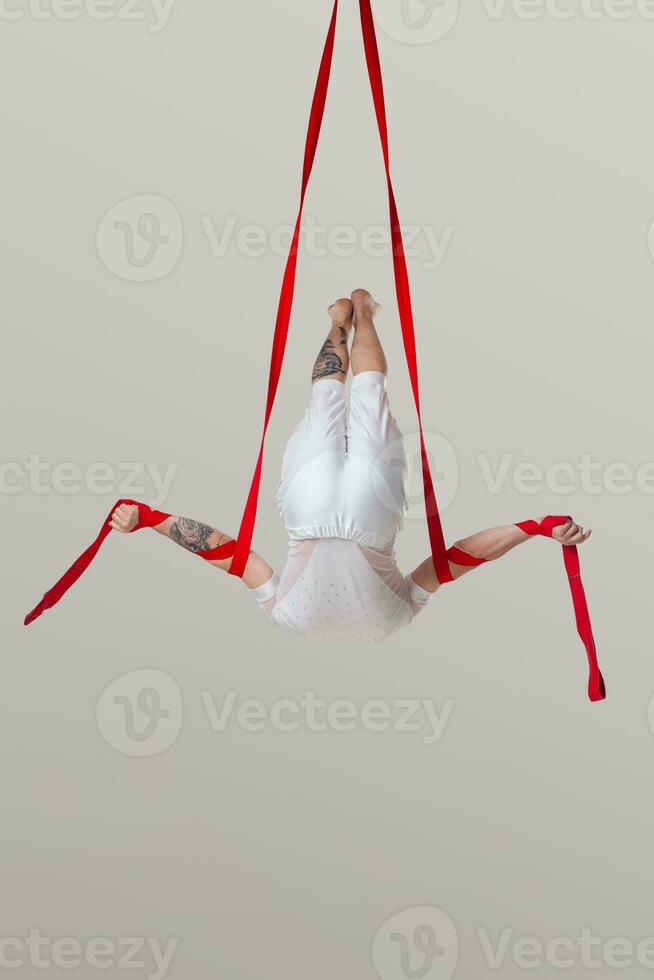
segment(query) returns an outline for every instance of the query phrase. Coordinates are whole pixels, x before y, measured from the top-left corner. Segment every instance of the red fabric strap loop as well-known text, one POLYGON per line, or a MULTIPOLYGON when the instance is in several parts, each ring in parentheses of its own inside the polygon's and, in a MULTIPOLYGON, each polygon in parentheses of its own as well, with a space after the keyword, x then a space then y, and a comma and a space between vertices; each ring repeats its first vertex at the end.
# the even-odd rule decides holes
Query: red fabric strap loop
MULTIPOLYGON (((596 648, 586 596, 581 576, 578 548, 573 545, 562 545, 563 557, 570 588, 578 633, 586 650, 589 666, 588 696, 592 702, 604 700, 606 696, 606 688, 603 676, 599 667, 596 648)), ((553 538, 553 529, 572 519, 567 515, 550 515, 538 521, 532 519, 517 523, 516 526, 529 535, 534 536, 538 535, 553 538)), ((476 567, 487 562, 456 547, 451 547, 447 553, 448 560, 455 564, 467 567, 476 567)))
POLYGON ((34 609, 29 612, 25 618, 24 624, 28 625, 41 616, 43 612, 57 604, 63 596, 76 582, 94 559, 112 529, 109 522, 114 511, 120 504, 135 504, 139 511, 139 520, 133 531, 139 530, 146 527, 152 527, 163 522, 169 515, 151 509, 148 505, 129 499, 121 499, 114 504, 106 517, 96 538, 52 587, 46 592, 41 600, 34 609))
MULTIPOLYGON (((172 515, 150 508, 147 504, 129 499, 120 499, 111 508, 96 538, 43 597, 34 609, 25 617, 24 624, 28 625, 59 602, 68 590, 73 586, 95 558, 112 529, 109 522, 115 509, 122 504, 136 505, 139 513, 138 521, 131 533, 144 529, 158 526, 172 515)), ((197 552, 198 556, 208 561, 223 560, 233 557, 236 541, 229 541, 224 545, 202 552, 197 552)))
MULTIPOLYGON (((589 666, 588 696, 592 702, 604 700, 606 696, 606 688, 603 676, 599 667, 596 646, 585 592, 581 576, 579 552, 576 545, 562 545, 564 564, 570 588, 578 633, 586 650, 589 666)), ((554 528, 572 519, 566 515, 549 515, 539 522, 530 520, 516 524, 520 529, 531 535, 540 535, 552 538, 554 528)))
POLYGON ((453 545, 447 552, 448 560, 453 563, 465 567, 478 567, 487 562, 487 559, 476 557, 462 550, 453 545))
POLYGON ((236 542, 234 556, 229 573, 242 578, 248 560, 256 519, 258 500, 261 480, 266 436, 281 374, 293 303, 299 240, 305 198, 318 144, 326 102, 334 47, 338 6, 338 0, 335 0, 315 89, 306 138, 299 208, 281 287, 271 353, 267 395, 260 447, 236 542))

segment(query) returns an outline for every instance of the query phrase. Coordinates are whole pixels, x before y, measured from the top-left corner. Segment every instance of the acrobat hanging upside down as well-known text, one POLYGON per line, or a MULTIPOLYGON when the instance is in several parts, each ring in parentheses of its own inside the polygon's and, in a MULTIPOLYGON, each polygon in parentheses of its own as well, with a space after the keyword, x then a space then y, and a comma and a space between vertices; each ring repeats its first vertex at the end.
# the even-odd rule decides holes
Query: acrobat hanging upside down
MULTIPOLYGON (((274 623, 313 638, 382 640, 411 621, 426 605, 439 586, 431 555, 409 575, 401 574, 395 559, 395 541, 407 513, 409 468, 402 434, 390 410, 387 386, 387 362, 373 320, 377 308, 368 291, 356 290, 350 300, 340 300, 330 307, 331 327, 313 367, 309 407, 287 443, 277 494, 278 508, 290 541, 287 559, 280 575, 255 551, 250 553, 242 579, 274 623), (352 378, 348 404, 346 385, 351 368, 352 378)), ((516 524, 482 531, 456 543, 449 553, 452 576, 457 579, 476 566, 462 560, 463 552, 482 563, 499 558, 531 537, 516 524)), ((190 518, 168 516, 153 529, 196 554, 227 545, 234 539, 222 531, 190 518)), ((139 506, 121 503, 111 516, 111 528, 130 533, 139 523, 139 506)), ((554 528, 551 535, 563 545, 583 544, 591 534, 570 520, 554 528)), ((232 557, 212 559, 213 566, 229 572, 232 557)))
POLYGON ((386 360, 374 324, 376 305, 367 291, 359 290, 330 306, 331 328, 314 365, 309 408, 287 444, 278 491, 278 504, 290 541, 288 557, 280 575, 251 549, 261 478, 266 434, 280 381, 292 310, 304 203, 316 155, 329 85, 339 3, 335 0, 312 101, 303 162, 299 208, 281 288, 273 337, 261 445, 237 538, 200 522, 163 513, 132 500, 118 501, 95 540, 24 619, 27 625, 58 601, 88 567, 112 529, 129 533, 149 526, 232 576, 241 577, 274 623, 312 637, 383 639, 412 620, 440 586, 452 582, 476 567, 500 557, 535 535, 553 538, 561 544, 579 633, 589 659, 588 697, 595 702, 606 697, 580 572, 578 548, 591 535, 567 516, 550 516, 477 533, 446 548, 422 427, 417 352, 407 264, 391 172, 385 97, 371 0, 359 0, 362 35, 388 191, 393 268, 402 339, 418 421, 426 517, 432 554, 407 577, 398 570, 393 547, 406 513, 408 468, 402 436, 388 405, 386 360), (345 385, 351 365, 353 375, 348 406, 345 385))
MULTIPOLYGON (((354 639, 380 641, 407 624, 426 606, 440 585, 431 555, 406 576, 398 569, 394 545, 407 513, 409 468, 403 436, 390 409, 387 387, 388 364, 373 321, 378 308, 368 292, 360 289, 330 306, 331 327, 313 366, 310 404, 286 445, 277 495, 278 506, 289 540, 288 556, 280 575, 255 550, 250 552, 241 578, 272 622, 314 639, 354 639), (352 377, 348 400, 346 385, 351 370, 352 377)), ((166 514, 136 502, 120 502, 112 512, 106 527, 127 534, 147 526, 206 560, 216 568, 230 572, 236 540, 224 531, 193 519, 166 514)), ((454 581, 478 566, 497 559, 539 533, 569 548, 586 542, 592 533, 568 518, 547 518, 484 530, 459 541, 446 553, 454 581)))

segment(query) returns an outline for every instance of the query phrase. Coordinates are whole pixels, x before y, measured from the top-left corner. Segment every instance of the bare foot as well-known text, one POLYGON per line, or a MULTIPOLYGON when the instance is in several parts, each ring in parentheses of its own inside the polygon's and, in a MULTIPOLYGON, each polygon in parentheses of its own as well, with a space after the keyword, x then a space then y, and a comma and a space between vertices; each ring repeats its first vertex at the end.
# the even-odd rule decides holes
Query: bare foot
POLYGON ((341 298, 331 305, 327 311, 334 324, 348 328, 351 326, 354 309, 351 300, 346 298, 341 298))
POLYGON ((591 530, 584 531, 584 528, 577 524, 572 520, 568 520, 565 524, 561 524, 553 529, 552 535, 554 539, 563 545, 579 545, 585 543, 592 534, 591 530))
POLYGON ((112 528, 123 533, 130 533, 134 528, 138 522, 139 514, 138 507, 135 505, 121 504, 113 513, 109 523, 112 528))
POLYGON ((355 289, 351 297, 354 308, 354 319, 355 327, 357 319, 373 318, 381 309, 380 305, 376 303, 371 294, 367 290, 361 289, 355 289))

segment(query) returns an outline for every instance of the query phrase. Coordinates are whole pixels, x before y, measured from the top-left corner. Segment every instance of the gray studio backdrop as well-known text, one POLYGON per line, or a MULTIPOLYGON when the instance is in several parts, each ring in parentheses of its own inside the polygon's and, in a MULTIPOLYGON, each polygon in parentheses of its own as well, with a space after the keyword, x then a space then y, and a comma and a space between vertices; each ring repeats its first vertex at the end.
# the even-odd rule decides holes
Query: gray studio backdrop
MULTIPOLYGON (((88 541, 115 497, 134 496, 235 531, 258 446, 268 358, 288 224, 294 219, 309 98, 331 8, 329 0, 244 3, 6 0, 0 11, 2 99, 3 517, 1 740, 3 801, 0 971, 27 978, 49 976, 314 980, 396 980, 574 975, 647 977, 654 970, 651 858, 654 669, 651 651, 651 512, 654 489, 651 407, 654 188, 651 131, 653 5, 641 0, 433 3, 376 0, 399 204, 407 228, 428 441, 436 462, 448 540, 491 524, 568 511, 595 531, 582 562, 610 699, 587 703, 585 656, 576 636, 559 549, 541 539, 439 594, 413 627, 372 648, 352 643, 311 645, 270 625, 242 586, 151 534, 109 540, 99 561, 61 605, 25 631, 21 618, 88 541)), ((385 307, 379 325, 389 355, 392 404, 416 461, 415 421, 400 341, 387 244, 385 187, 353 0, 345 0, 339 25, 332 90, 310 195, 289 350, 269 441, 256 546, 279 569, 286 544, 272 500, 284 441, 307 401, 311 363, 326 328, 325 306, 337 296, 367 285, 385 307)), ((417 479, 408 525, 397 550, 407 571, 428 553, 417 479)))

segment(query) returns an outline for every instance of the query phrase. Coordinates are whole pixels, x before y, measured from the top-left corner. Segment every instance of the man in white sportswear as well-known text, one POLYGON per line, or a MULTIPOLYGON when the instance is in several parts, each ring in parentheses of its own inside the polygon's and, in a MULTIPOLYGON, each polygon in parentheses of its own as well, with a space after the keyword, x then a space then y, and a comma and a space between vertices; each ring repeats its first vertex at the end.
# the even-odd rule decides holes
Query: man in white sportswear
MULTIPOLYGON (((394 545, 406 515, 409 471, 402 435, 390 410, 387 389, 387 362, 373 322, 378 308, 368 291, 356 290, 350 299, 340 299, 329 308, 331 327, 313 367, 310 405, 287 443, 277 495, 278 507, 290 540, 287 560, 279 576, 255 551, 250 553, 243 580, 267 615, 277 624, 313 638, 381 640, 413 620, 439 587, 431 555, 409 575, 402 575, 396 563, 394 545), (348 402, 346 384, 350 367, 353 375, 348 402)), ((233 539, 229 535, 198 521, 172 516, 153 529, 195 553, 217 548, 233 539)), ((498 558, 531 537, 514 524, 483 531, 458 541, 454 547, 486 561, 498 558)), ((564 545, 582 544, 591 534, 571 521, 554 529, 553 539, 564 545)), ((112 513, 111 527, 129 533, 138 521, 138 507, 123 503, 112 513)), ((455 579, 472 570, 468 567, 449 563, 455 579)), ((228 572, 232 558, 208 562, 228 572)))

